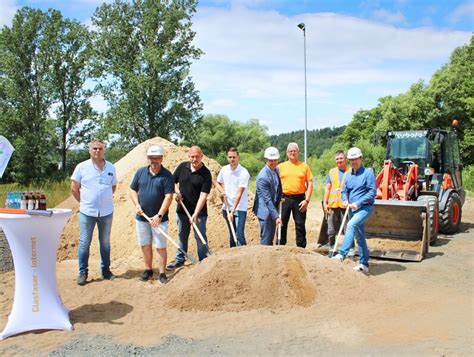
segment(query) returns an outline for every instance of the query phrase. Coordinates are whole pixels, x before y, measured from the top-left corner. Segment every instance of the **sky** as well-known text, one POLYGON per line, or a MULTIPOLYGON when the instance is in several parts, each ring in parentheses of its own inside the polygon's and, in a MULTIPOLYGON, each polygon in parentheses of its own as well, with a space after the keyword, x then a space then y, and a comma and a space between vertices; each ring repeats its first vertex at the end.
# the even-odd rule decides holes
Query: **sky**
MULTIPOLYGON (((227 0, 201 0, 193 20, 193 29, 196 33, 194 45, 204 51, 204 55, 191 68, 191 73, 204 105, 203 114, 223 114, 234 120, 245 122, 251 119, 257 119, 268 128, 269 135, 304 129, 306 121, 308 130, 346 125, 357 110, 374 108, 381 97, 399 94, 408 90, 409 86, 419 80, 429 81, 433 73, 448 61, 453 49, 469 43, 474 26, 474 0, 227 0), (305 41, 306 49, 307 115, 305 118, 305 41), (296 26, 300 23, 305 23, 305 33, 296 26)), ((52 8, 59 9, 66 16, 90 25, 90 17, 103 0, 0 0, 0 26, 10 26, 13 15, 19 7, 28 6, 45 10, 52 8)), ((99 111, 107 110, 106 102, 96 97, 92 104, 99 111)))

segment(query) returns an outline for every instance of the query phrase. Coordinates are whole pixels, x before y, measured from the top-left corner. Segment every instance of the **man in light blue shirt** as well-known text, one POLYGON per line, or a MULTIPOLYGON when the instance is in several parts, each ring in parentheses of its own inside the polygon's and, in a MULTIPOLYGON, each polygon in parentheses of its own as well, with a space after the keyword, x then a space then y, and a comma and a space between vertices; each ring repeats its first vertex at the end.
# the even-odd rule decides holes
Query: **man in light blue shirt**
POLYGON ((77 279, 77 284, 81 286, 87 284, 89 251, 95 225, 97 224, 98 228, 98 236, 100 249, 102 278, 108 280, 113 280, 115 277, 110 270, 110 236, 113 214, 113 194, 115 191, 118 180, 117 179, 115 168, 112 164, 104 159, 105 151, 105 147, 104 143, 98 140, 93 140, 89 145, 89 149, 90 159, 77 165, 71 177, 71 192, 75 198, 80 204, 80 237, 78 253, 79 271, 79 275, 77 279))
POLYGON ((358 238, 357 240, 359 255, 359 265, 353 269, 357 271, 368 273, 369 267, 369 252, 365 236, 364 222, 373 214, 373 206, 376 194, 376 188, 375 177, 372 171, 365 168, 362 164, 362 151, 358 148, 354 147, 349 150, 347 155, 352 169, 350 173, 348 174, 342 190, 342 194, 343 206, 351 210, 351 217, 347 225, 344 240, 341 247, 338 252, 333 258, 342 262, 348 253, 353 243, 356 234, 358 238))

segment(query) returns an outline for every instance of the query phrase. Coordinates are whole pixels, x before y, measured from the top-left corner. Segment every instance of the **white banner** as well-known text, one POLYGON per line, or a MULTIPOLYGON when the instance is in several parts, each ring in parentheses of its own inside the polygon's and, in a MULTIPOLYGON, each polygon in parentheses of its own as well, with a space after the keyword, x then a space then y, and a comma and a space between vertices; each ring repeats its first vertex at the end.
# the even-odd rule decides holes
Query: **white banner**
POLYGON ((0 178, 2 177, 5 170, 12 154, 14 150, 13 146, 10 143, 5 137, 0 135, 0 178))
POLYGON ((0 214, 0 224, 7 238, 13 256, 15 271, 15 289, 13 307, 6 326, 1 334, 0 339, 26 331, 42 329, 52 329, 73 330, 69 318, 69 310, 63 305, 57 288, 56 273, 56 254, 61 232, 71 214, 71 210, 67 209, 60 210, 54 209, 52 217, 38 216, 32 216, 25 214, 0 214))

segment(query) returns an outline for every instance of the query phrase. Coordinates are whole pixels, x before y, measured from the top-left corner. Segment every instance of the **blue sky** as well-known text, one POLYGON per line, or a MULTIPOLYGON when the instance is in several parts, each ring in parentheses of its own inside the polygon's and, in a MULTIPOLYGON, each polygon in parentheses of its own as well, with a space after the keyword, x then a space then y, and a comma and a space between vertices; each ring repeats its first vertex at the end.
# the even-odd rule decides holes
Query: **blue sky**
MULTIPOLYGON (((474 23, 474 0, 393 0, 206 0, 200 2, 192 24, 197 34, 194 43, 206 53, 193 65, 191 73, 204 103, 204 114, 224 114, 233 120, 245 121, 256 118, 268 127, 270 135, 304 128, 304 58, 303 33, 296 25, 302 21, 306 24, 308 111, 308 129, 346 125, 357 110, 372 108, 382 96, 398 94, 407 90, 411 84, 421 79, 428 81, 435 70, 447 62, 453 48, 469 43, 474 23)), ((26 5, 43 9, 56 8, 66 15, 89 25, 92 12, 104 1, 94 0, 0 0, 0 25, 9 25, 16 8, 26 5)), ((97 97, 92 104, 99 110, 106 110, 106 104, 97 97)))

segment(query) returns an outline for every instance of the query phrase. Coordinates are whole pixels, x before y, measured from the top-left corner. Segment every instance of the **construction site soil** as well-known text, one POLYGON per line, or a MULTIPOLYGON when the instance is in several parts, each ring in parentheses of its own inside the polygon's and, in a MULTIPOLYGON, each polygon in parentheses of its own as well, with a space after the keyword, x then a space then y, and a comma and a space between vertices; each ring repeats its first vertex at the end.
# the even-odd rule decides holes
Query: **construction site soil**
MULTIPOLYGON (((113 272, 118 276, 113 282, 100 280, 100 261, 95 237, 91 252, 89 282, 85 287, 77 286, 78 205, 71 197, 60 206, 73 209, 73 214, 64 230, 58 250, 57 277, 62 300, 69 309, 75 331, 36 331, 14 336, 0 342, 0 354, 5 355, 127 355, 132 354, 187 355, 302 355, 329 354, 372 355, 383 353, 391 355, 472 355, 474 335, 474 257, 474 201, 469 199, 464 206, 461 232, 452 237, 439 235, 437 246, 431 247, 426 259, 418 263, 371 259, 369 276, 352 271, 357 261, 348 259, 340 263, 316 252, 316 243, 322 215, 318 204, 310 204, 307 223, 309 246, 305 249, 294 247, 294 226, 289 224, 289 246, 267 247, 259 246, 259 226, 255 216, 249 211, 246 229, 248 246, 229 249, 229 235, 221 213, 220 199, 214 188, 208 199, 209 216, 207 226, 209 245, 215 253, 197 265, 187 264, 169 275, 170 282, 162 287, 156 280, 145 282, 137 280, 143 269, 142 255, 135 238, 134 208, 129 199, 129 185, 136 170, 146 164, 146 149, 151 144, 159 144, 166 148, 164 166, 172 171, 182 161, 187 160, 187 148, 176 146, 160 138, 155 138, 138 146, 116 164, 119 184, 114 196, 115 208, 111 239, 113 272)), ((14 286, 14 272, 0 273, 0 328, 4 327, 13 302, 14 286)), ((174 202, 170 212, 169 235, 177 240, 175 212, 176 207, 174 202)), ((215 177, 221 166, 206 157, 203 161, 215 177)), ((194 238, 190 238, 190 254, 196 255, 194 238)), ((177 251, 169 244, 168 252, 170 261, 177 251)), ((249 208, 254 203, 251 193, 249 208)))

